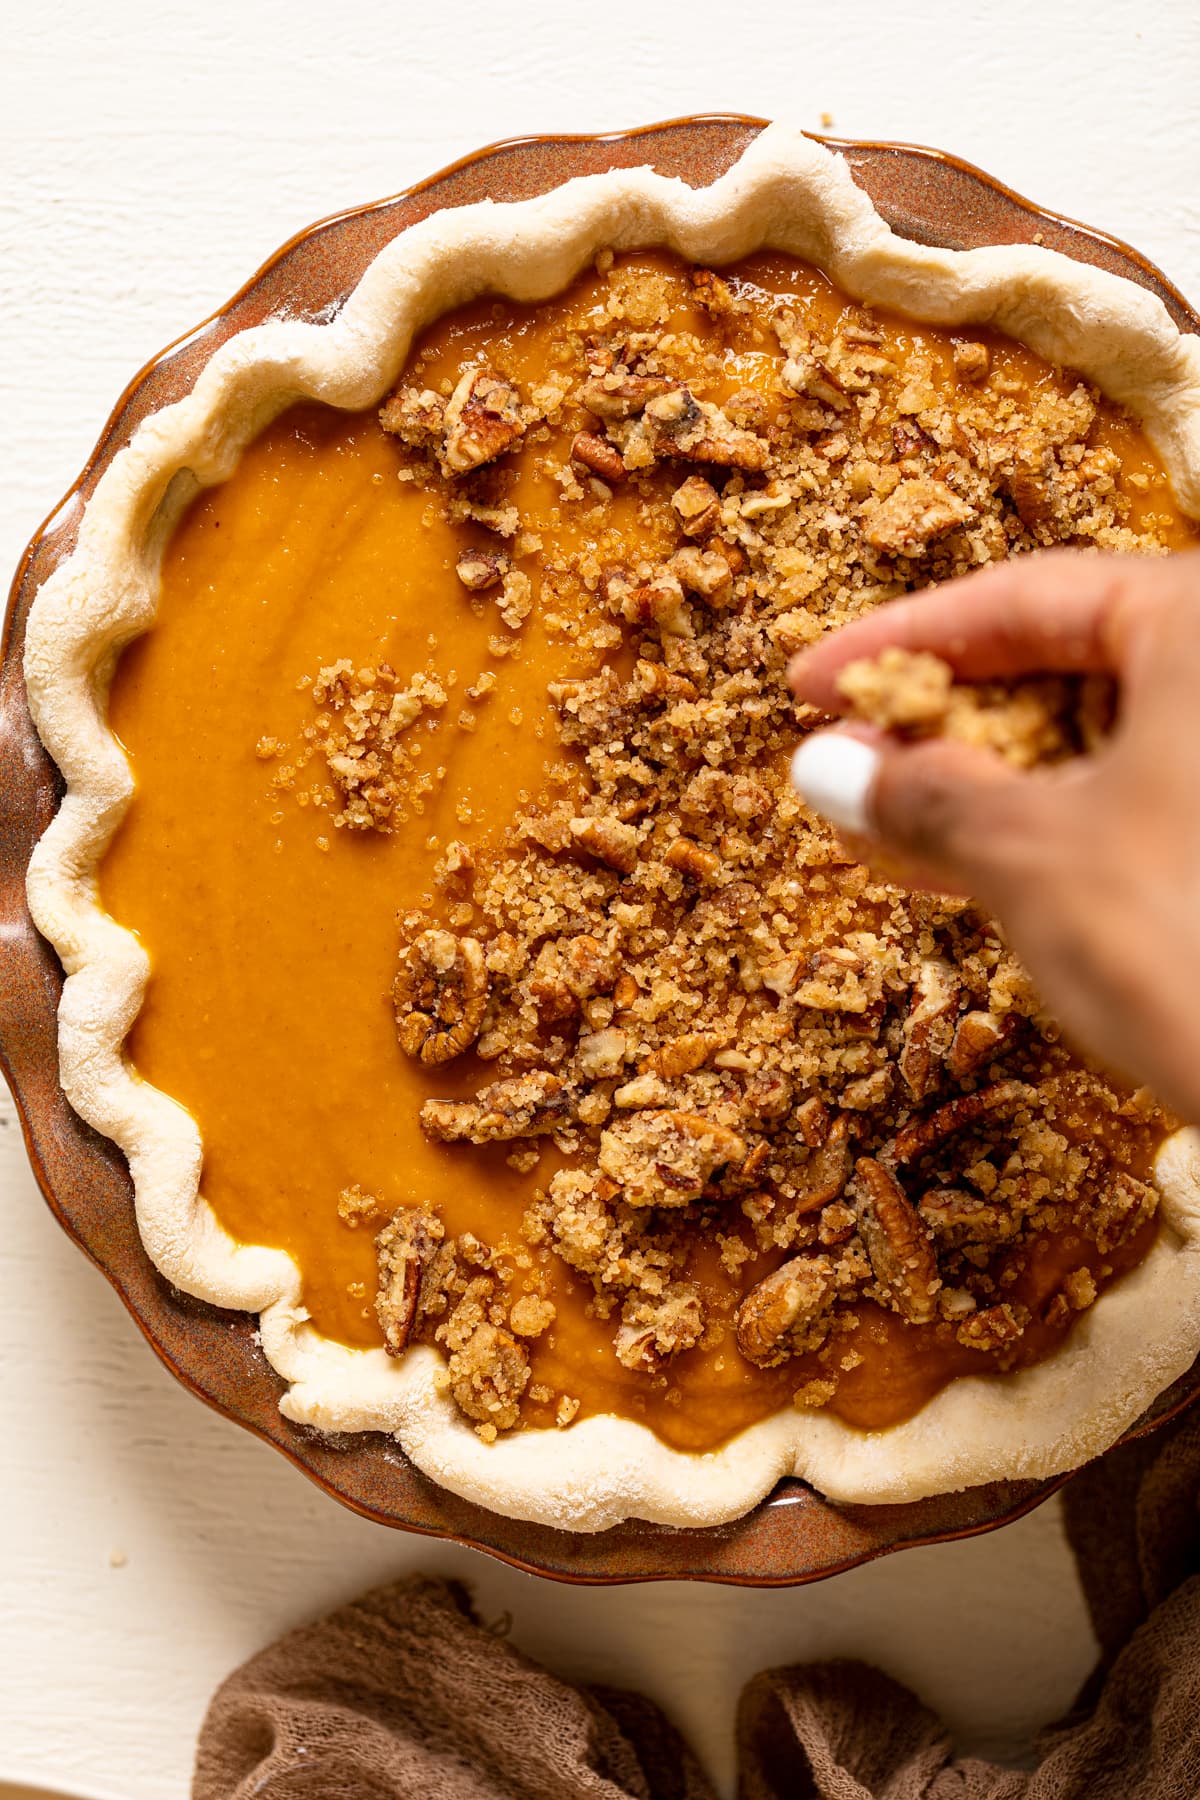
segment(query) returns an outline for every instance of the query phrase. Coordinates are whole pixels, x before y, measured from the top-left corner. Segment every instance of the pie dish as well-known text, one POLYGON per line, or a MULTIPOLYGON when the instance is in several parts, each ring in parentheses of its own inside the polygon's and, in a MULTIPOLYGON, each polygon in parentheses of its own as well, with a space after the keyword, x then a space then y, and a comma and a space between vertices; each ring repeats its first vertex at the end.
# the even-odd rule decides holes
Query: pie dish
POLYGON ((984 317, 1024 337, 1051 360, 1069 362, 1143 418, 1183 508, 1196 510, 1195 356, 1147 297, 1035 253, 966 259, 919 250, 891 238, 833 161, 801 139, 768 131, 722 187, 692 195, 645 176, 621 177, 537 203, 512 220, 446 215, 381 258, 336 321, 317 329, 274 323, 215 359, 193 400, 154 420, 93 496, 75 557, 43 591, 31 622, 26 670, 40 732, 69 780, 70 797, 31 871, 31 905, 71 973, 63 1001, 63 1083, 81 1113, 125 1148, 135 1178, 143 1236, 159 1267, 177 1284, 216 1303, 261 1310, 267 1354, 291 1383, 288 1415, 325 1429, 397 1428, 409 1455, 449 1487, 476 1495, 498 1510, 591 1531, 629 1514, 685 1524, 736 1516, 786 1471, 800 1470, 838 1498, 905 1499, 999 1476, 1053 1475, 1111 1441, 1194 1356, 1196 1326, 1188 1298, 1192 1198, 1187 1145, 1177 1138, 1158 1175, 1176 1244, 1162 1240, 1057 1356, 1001 1386, 962 1380, 888 1435, 853 1433, 818 1415, 781 1414, 685 1466, 641 1424, 599 1417, 486 1445, 448 1409, 432 1351, 410 1352, 400 1365, 321 1341, 300 1315, 294 1272, 276 1252, 231 1244, 195 1197, 201 1150, 187 1115, 125 1070, 117 1049, 139 1006, 144 964, 131 939, 94 907, 89 876, 128 797, 128 771, 90 700, 90 665, 152 615, 158 556, 189 492, 169 481, 185 466, 205 481, 224 478, 286 393, 310 392, 344 407, 378 403, 404 362, 405 300, 423 320, 469 291, 519 281, 522 299, 555 294, 593 254, 617 244, 634 200, 640 242, 671 234, 686 256, 719 264, 769 238, 819 261, 859 298, 960 325, 984 317), (1104 1401, 1088 1418, 1062 1396, 1082 1378, 1104 1401), (416 278, 436 268, 436 296, 416 278), (1148 1297, 1155 1313, 1152 1348, 1146 1326, 1148 1297))

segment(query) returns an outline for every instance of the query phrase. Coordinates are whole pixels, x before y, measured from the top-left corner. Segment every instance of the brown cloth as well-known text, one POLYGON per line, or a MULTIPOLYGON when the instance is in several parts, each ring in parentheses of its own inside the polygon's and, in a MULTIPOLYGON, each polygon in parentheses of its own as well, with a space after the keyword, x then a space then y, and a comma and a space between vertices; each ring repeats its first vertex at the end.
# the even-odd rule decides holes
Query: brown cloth
MULTIPOLYGON (((715 1789, 677 1732, 649 1699, 616 1690, 576 1687, 543 1670, 476 1619, 462 1587, 421 1577, 396 1582, 288 1635, 241 1667, 217 1692, 201 1730, 192 1800, 621 1800, 716 1800, 715 1789)), ((977 1759, 957 1759, 940 1721, 902 1686, 866 1665, 846 1662, 795 1666, 757 1674, 742 1693, 738 1714, 739 1800, 1198 1800, 1200 1788, 1200 1417, 1200 1408, 1156 1436, 1111 1452, 1065 1489, 1066 1522, 1103 1656, 1071 1715, 1039 1739, 1040 1766, 1033 1772, 1008 1771, 977 1759)))

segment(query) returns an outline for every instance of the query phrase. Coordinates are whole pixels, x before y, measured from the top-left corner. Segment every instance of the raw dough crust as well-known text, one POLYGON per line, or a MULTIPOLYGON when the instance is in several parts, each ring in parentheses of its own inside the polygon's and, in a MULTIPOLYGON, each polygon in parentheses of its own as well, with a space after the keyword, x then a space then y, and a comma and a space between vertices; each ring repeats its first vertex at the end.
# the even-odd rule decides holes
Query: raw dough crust
POLYGON ((201 1142, 195 1120, 123 1061, 122 1042, 140 1007, 149 963, 137 940, 98 907, 95 870, 134 790, 130 769, 105 720, 106 689, 118 649, 155 619, 162 547, 196 489, 228 478, 244 448, 280 410, 302 397, 353 410, 376 405, 400 375, 414 335, 441 313, 490 291, 533 302, 558 294, 599 250, 667 246, 695 264, 718 265, 770 246, 816 264, 850 295, 944 326, 989 324, 1023 341, 1048 360, 1074 367, 1141 419, 1185 511, 1200 518, 1200 342, 1179 332, 1159 300, 1135 284, 1034 246, 949 252, 897 238, 853 182, 845 162, 785 125, 771 125, 722 179, 699 191, 641 168, 577 179, 536 200, 442 211, 402 233, 379 255, 330 324, 274 320, 235 336, 215 353, 188 397, 147 419, 105 472, 81 520, 76 551, 42 587, 29 618, 25 670, 34 723, 67 782, 66 798, 31 859, 27 891, 34 920, 59 953, 67 974, 59 1015, 61 1083, 79 1115, 122 1148, 130 1164, 142 1241, 167 1280, 210 1303, 260 1312, 263 1350, 288 1385, 280 1404, 289 1419, 332 1431, 376 1428, 395 1433, 413 1462, 445 1487, 504 1514, 580 1531, 598 1531, 631 1516, 680 1526, 719 1523, 743 1514, 784 1475, 799 1475, 839 1502, 902 1502, 999 1478, 1042 1478, 1075 1467, 1108 1446, 1200 1352, 1200 1137, 1180 1132, 1159 1153, 1162 1229, 1147 1259, 1078 1321, 1060 1352, 1018 1374, 956 1379, 908 1422, 880 1432, 858 1432, 828 1414, 783 1410, 705 1456, 674 1451, 630 1419, 590 1417, 564 1432, 527 1430, 485 1446, 437 1386, 441 1358, 419 1347, 399 1361, 325 1340, 306 1319, 296 1264, 283 1251, 235 1242, 200 1194, 201 1142))

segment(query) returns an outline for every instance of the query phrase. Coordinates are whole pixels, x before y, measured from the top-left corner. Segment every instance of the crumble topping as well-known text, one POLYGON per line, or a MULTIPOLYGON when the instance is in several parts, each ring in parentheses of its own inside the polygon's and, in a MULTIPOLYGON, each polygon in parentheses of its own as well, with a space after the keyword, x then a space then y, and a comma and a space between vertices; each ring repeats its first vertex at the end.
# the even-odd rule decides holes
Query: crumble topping
POLYGON ((1110 729, 1115 710, 1115 688, 1108 677, 1038 677, 1003 683, 957 683, 949 665, 931 652, 909 652, 893 645, 872 659, 861 659, 845 666, 838 678, 839 691, 849 703, 850 715, 911 740, 941 735, 994 751, 1016 767, 1027 769, 1043 763, 1054 763, 1094 748, 1110 729))
MULTIPOLYGON (((561 596, 584 596, 588 623, 573 638, 593 664, 548 686, 567 777, 522 800, 507 830, 488 842, 444 847, 434 908, 403 914, 394 1000, 400 1052, 433 1067, 462 1058, 477 1077, 474 1097, 427 1099, 420 1124, 439 1143, 506 1146, 510 1164, 533 1177, 522 1242, 562 1262, 612 1329, 614 1358, 640 1381, 675 1394, 674 1361, 699 1345, 768 1369, 794 1362, 796 1405, 825 1407, 865 1357, 855 1337, 880 1312, 974 1366, 1005 1370, 1046 1351, 1154 1214, 1156 1195, 1144 1175, 1167 1121, 1068 1053, 997 926, 969 901, 906 893, 857 865, 786 780, 797 735, 825 721, 786 689, 786 659, 818 635, 899 594, 1050 543, 1163 554, 1152 518, 1137 525, 1118 457, 1101 440, 1098 396, 1066 372, 1031 381, 1000 346, 963 338, 946 355, 849 304, 831 327, 815 304, 707 270, 690 271, 690 296, 663 270, 616 258, 601 302, 569 311, 536 387, 505 366, 503 348, 463 366, 445 394, 421 385, 421 359, 380 412, 404 465, 464 536, 455 571, 461 604, 497 608, 496 655, 512 654, 535 606, 553 631, 561 596), (583 554, 561 552, 545 519, 521 516, 516 459, 556 484, 558 517, 587 528, 583 554), (1045 1293, 1039 1254, 1051 1240, 1070 1247, 1045 1293), (696 1254, 711 1245, 726 1280, 713 1282, 696 1254)), ((445 1232, 432 1213, 400 1211, 379 1234, 379 1322, 395 1355, 415 1336, 443 1347, 453 1399, 487 1439, 518 1424, 528 1400, 554 1404, 564 1426, 580 1405, 533 1380, 531 1356, 555 1331, 554 1301, 530 1290, 518 1257, 445 1232)), ((422 714, 453 730, 449 675, 333 665, 313 682, 318 718, 296 766, 319 752, 332 785, 297 795, 354 829, 394 830, 424 780, 404 735, 422 714)), ((1073 753, 1106 724, 1105 697, 1084 683, 965 689, 937 659, 888 652, 842 676, 857 715, 910 735, 962 735, 1026 765, 1073 753)))

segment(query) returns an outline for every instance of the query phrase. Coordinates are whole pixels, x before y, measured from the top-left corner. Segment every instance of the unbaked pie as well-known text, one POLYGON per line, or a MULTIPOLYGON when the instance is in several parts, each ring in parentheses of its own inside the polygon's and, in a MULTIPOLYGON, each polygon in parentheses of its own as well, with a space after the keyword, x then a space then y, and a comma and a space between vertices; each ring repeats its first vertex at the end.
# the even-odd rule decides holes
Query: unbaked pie
MULTIPOLYGON (((818 634, 912 588, 1051 543, 1161 555, 1192 543, 1200 502, 1196 352, 1141 289, 1038 250, 935 252, 894 238, 832 154, 775 126, 717 184, 698 192, 640 170, 590 178, 536 201, 438 214, 389 245, 330 324, 268 323, 219 350, 189 399, 146 422, 95 491, 72 558, 44 588, 30 620, 27 674, 33 715, 70 791, 30 870, 30 905, 66 964, 60 1052, 68 1097, 129 1156, 146 1248, 168 1279, 214 1303, 257 1310, 288 1416, 327 1430, 388 1429, 432 1477, 501 1511, 588 1531, 631 1515, 688 1525, 736 1517, 788 1472, 843 1500, 892 1500, 1072 1467, 1111 1442, 1200 1349, 1195 1150, 1147 1094, 1128 1092, 1067 1050, 996 926, 972 904, 909 894, 862 869, 787 784, 789 753, 819 718, 788 695, 785 660, 818 634)), ((1018 761, 1074 753, 1104 727, 1105 695, 1051 690, 977 707, 971 728, 1018 761)), ((951 701, 937 668, 857 670, 859 708, 907 729, 944 724, 951 701)))

